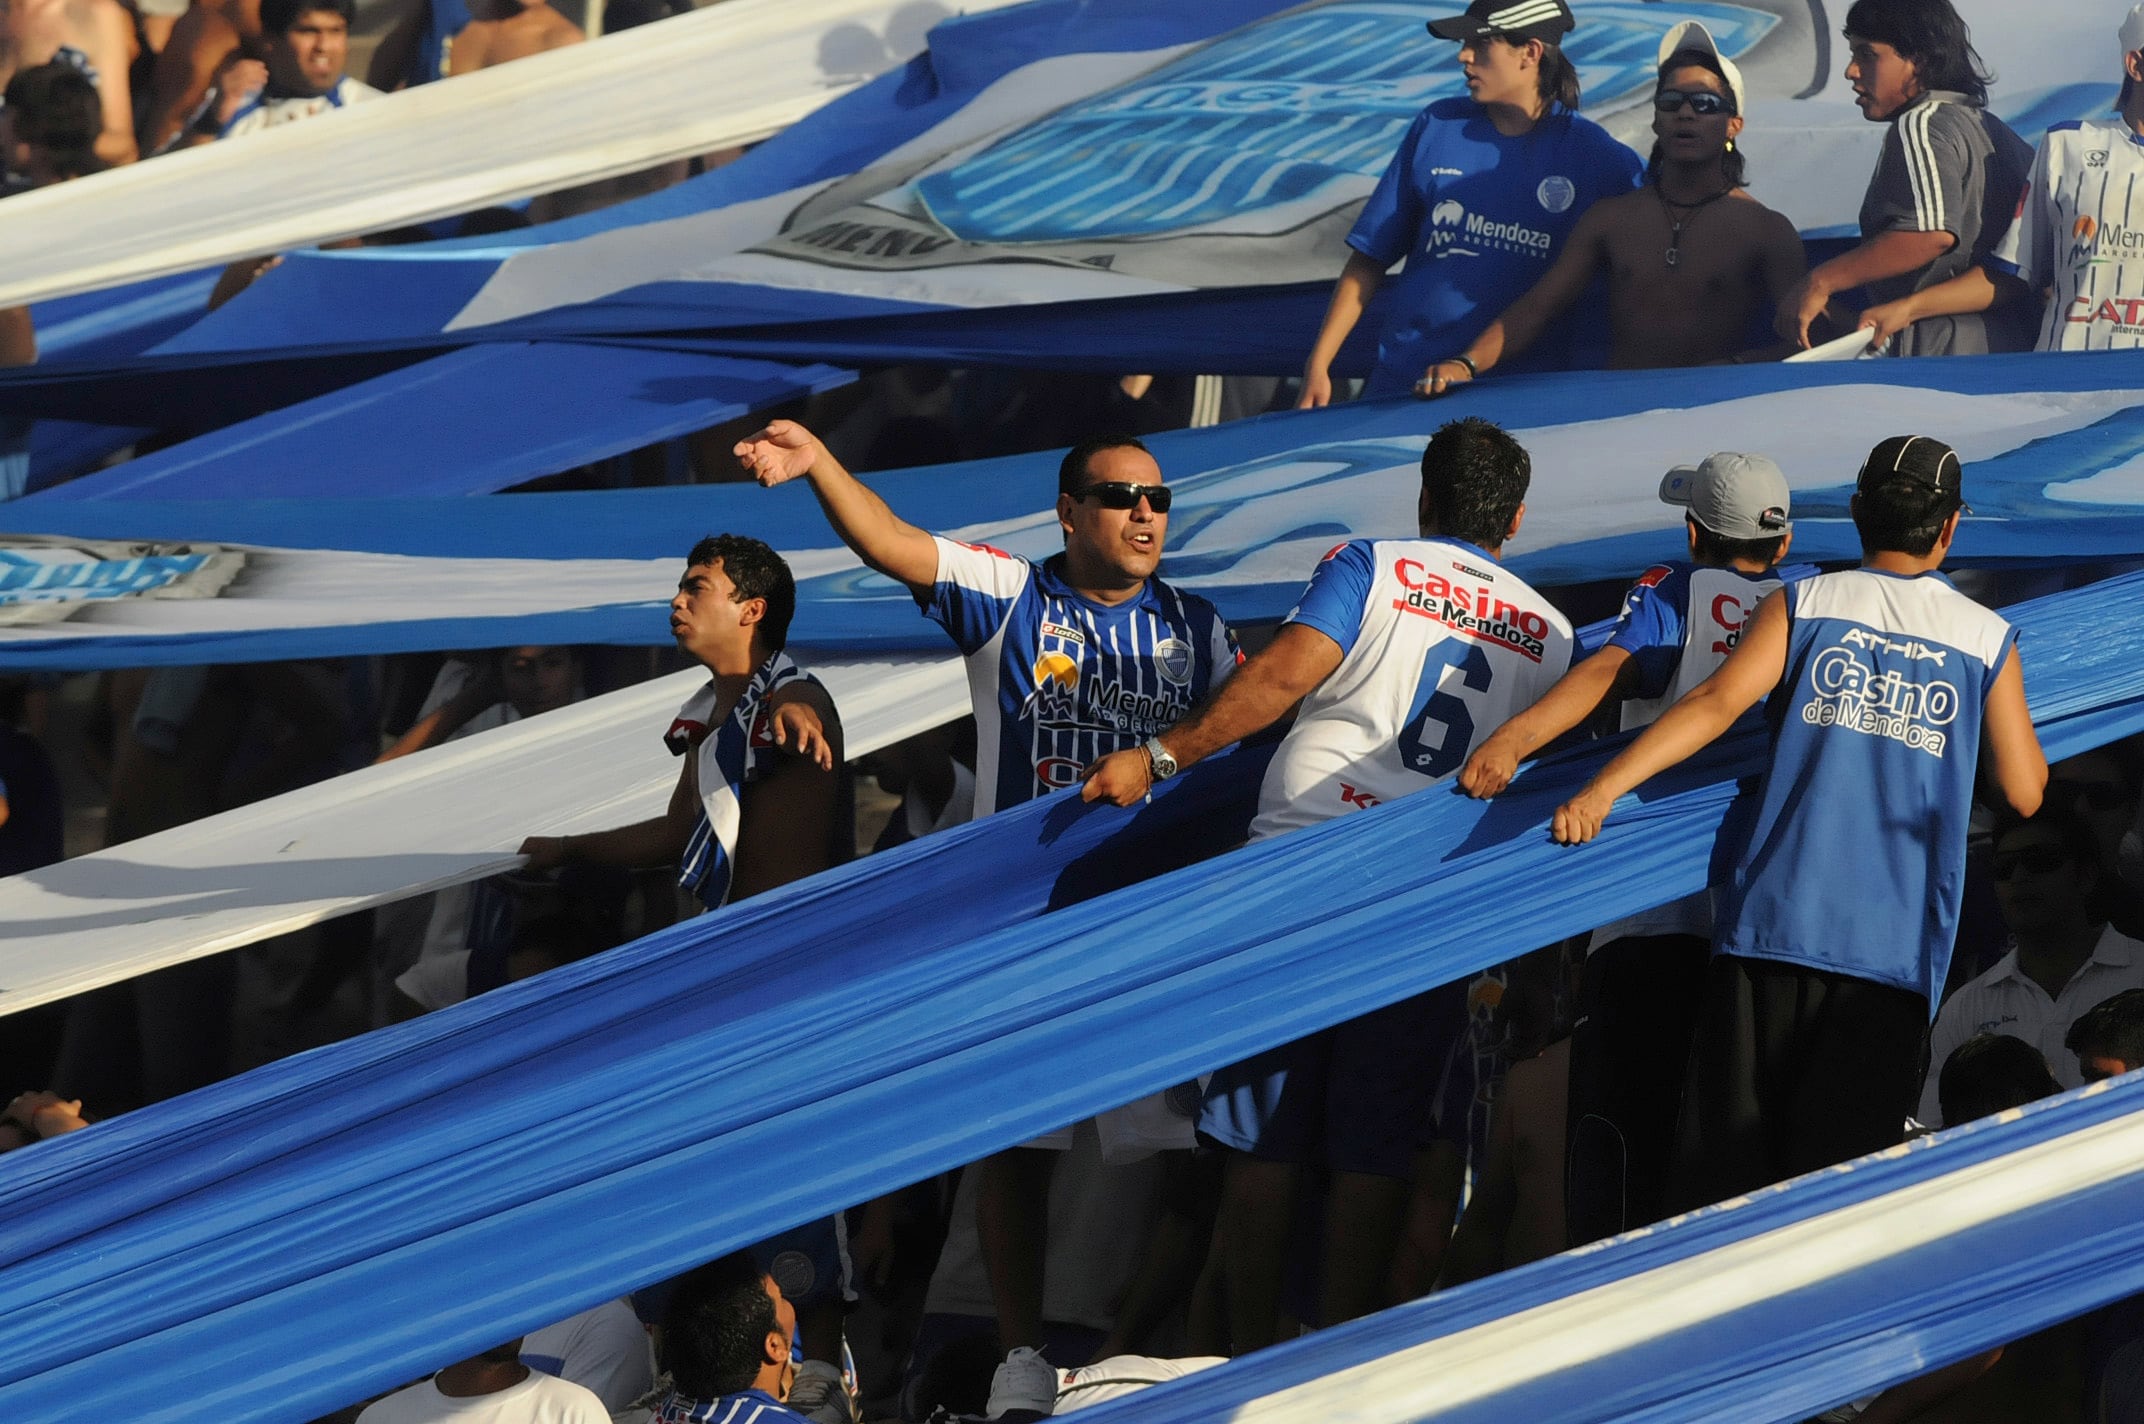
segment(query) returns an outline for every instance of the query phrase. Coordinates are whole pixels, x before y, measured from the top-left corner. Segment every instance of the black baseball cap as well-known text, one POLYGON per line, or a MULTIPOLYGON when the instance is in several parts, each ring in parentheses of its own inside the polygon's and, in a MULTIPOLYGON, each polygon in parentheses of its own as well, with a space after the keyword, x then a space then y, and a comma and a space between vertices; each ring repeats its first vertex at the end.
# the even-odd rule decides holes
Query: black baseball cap
POLYGON ((1494 34, 1521 40, 1536 39, 1556 45, 1562 35, 1576 28, 1576 21, 1565 0, 1473 0, 1463 15, 1427 22, 1428 32, 1443 39, 1464 43, 1494 34))
POLYGON ((1856 490, 1867 494, 1884 488, 1900 486, 1957 499, 1959 506, 1972 513, 1962 495, 1962 463, 1954 449, 1938 439, 1918 435, 1889 437, 1874 446, 1857 477, 1856 490))

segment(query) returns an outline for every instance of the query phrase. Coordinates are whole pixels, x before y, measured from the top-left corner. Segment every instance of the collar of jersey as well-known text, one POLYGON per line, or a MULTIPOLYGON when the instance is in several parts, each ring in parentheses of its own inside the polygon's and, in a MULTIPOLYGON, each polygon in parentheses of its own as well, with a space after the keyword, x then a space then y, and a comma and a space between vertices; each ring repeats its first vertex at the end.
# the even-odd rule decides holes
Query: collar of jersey
POLYGON ((1499 560, 1486 550, 1470 542, 1453 536, 1437 535, 1427 537, 1429 541, 1445 543, 1467 551, 1493 564, 1500 564, 1499 560))
POLYGON ((1144 581, 1138 594, 1117 604, 1105 604, 1075 590, 1065 580, 1062 573, 1064 555, 1059 553, 1050 556, 1037 565, 1038 578, 1044 583, 1044 592, 1076 601, 1102 614, 1111 614, 1151 602, 1155 597, 1154 588, 1159 576, 1151 576, 1144 581))
POLYGON ((1976 108, 1967 95, 1960 91, 1926 90, 1898 111, 1894 119, 1924 104, 1935 103, 1954 103, 1976 108))

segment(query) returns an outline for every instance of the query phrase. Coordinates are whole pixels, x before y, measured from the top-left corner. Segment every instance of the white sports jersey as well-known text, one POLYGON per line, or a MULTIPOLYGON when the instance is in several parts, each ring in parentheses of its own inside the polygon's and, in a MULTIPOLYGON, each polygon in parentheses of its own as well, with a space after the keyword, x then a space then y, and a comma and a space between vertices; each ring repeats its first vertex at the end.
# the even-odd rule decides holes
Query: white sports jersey
POLYGON ((233 117, 216 135, 219 140, 245 135, 317 115, 380 96, 380 91, 358 80, 344 77, 321 95, 299 97, 273 96, 264 91, 235 113, 233 117))
POLYGON ((1990 263, 2022 279, 2035 291, 2052 287, 2037 345, 2043 351, 2132 349, 2144 343, 2144 142, 2120 121, 2080 121, 2052 125, 2037 149, 2015 220, 1990 254, 1990 263))
POLYGON ((1458 772, 1476 742, 1543 695, 1569 667, 1574 639, 1568 621, 1536 591, 1476 546, 1452 539, 1347 542, 1326 555, 1288 621, 1314 627, 1339 643, 1344 655, 1339 667, 1309 697, 1266 773, 1251 837, 1258 840, 1419 790, 1458 772))

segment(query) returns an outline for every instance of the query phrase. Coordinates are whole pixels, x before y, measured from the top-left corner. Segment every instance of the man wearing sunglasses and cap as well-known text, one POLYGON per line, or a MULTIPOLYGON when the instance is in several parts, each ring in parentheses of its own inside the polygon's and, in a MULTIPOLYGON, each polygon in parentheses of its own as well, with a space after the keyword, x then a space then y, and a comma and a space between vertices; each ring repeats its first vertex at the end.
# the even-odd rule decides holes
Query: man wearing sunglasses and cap
POLYGON ((1619 368, 1684 366, 1731 360, 1746 350, 1777 302, 1800 282, 1806 271, 1802 243, 1791 221, 1753 199, 1744 187, 1745 156, 1738 148, 1746 96, 1741 73, 1699 21, 1673 25, 1660 41, 1652 128, 1656 136, 1642 189, 1604 199, 1587 210, 1545 275, 1466 346, 1431 364, 1416 388, 1419 395, 1439 396, 1524 352, 1577 302, 1597 275, 1607 276, 1612 339, 1608 365, 1619 368))
MULTIPOLYGON (((1306 364, 1300 407, 1324 406, 1332 397, 1331 364, 1391 267, 1403 260, 1365 396, 1396 396, 1414 389, 1438 359, 1456 356, 1495 315, 1539 280, 1582 216, 1597 200, 1635 188, 1641 168, 1636 155, 1579 112, 1578 74, 1559 44, 1576 23, 1564 0, 1474 0, 1463 15, 1428 23, 1431 34, 1457 43, 1468 95, 1436 101, 1416 117, 1346 240, 1351 251, 1306 364)), ((1560 341, 1538 342, 1530 357, 1536 369, 1566 364, 1560 341)))
POLYGON ((1710 1203, 1894 1144, 1915 1101, 1923 1039, 1949 964, 1960 908, 1967 824, 1984 747, 1992 790, 2020 817, 2039 809, 2049 773, 2029 715, 2012 627, 1956 590, 1939 574, 1964 512, 1961 463, 1952 448, 1927 436, 1896 436, 1877 444, 1860 472, 1850 509, 1864 548, 1861 568, 1802 579, 1765 598, 1720 669, 1678 701, 1553 816, 1554 839, 1571 845, 1593 840, 1618 799, 1722 736, 1748 709, 1767 699, 1772 751, 1734 874, 1724 887, 1678 1132, 1669 1210, 1710 1203))
MULTIPOLYGON (((966 658, 977 728, 976 818, 1076 783, 1084 767, 1112 752, 1140 749, 1228 678, 1241 658, 1233 635, 1213 605, 1156 577, 1173 497, 1147 447, 1129 435, 1093 438, 1072 447, 1061 461, 1055 513, 1064 538, 1064 551, 1037 564, 1003 551, 936 536, 905 522, 801 424, 779 419, 734 447, 741 464, 765 486, 806 478, 836 533, 869 567, 908 586, 928 618, 942 626, 966 658)), ((1005 1349, 1039 1345, 1045 1219, 1050 1159, 1015 1148, 986 1162, 978 1220, 1005 1349)), ((1142 1105, 1135 1104, 1097 1119, 1106 1160, 1129 1159, 1142 1105)), ((1029 1144, 1057 1152, 1072 1146, 1071 1127, 1029 1144)))

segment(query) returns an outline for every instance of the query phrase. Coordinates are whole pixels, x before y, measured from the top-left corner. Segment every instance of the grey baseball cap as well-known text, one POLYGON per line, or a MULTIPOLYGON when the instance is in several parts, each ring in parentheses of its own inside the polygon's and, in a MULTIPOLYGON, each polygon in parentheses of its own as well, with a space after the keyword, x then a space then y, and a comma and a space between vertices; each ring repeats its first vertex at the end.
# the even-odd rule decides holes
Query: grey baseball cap
POLYGON ((1723 538, 1743 540, 1773 538, 1789 530, 1790 492, 1786 478, 1778 465, 1766 456, 1718 451, 1697 465, 1672 468, 1661 481, 1661 501, 1686 508, 1702 527, 1723 538))

